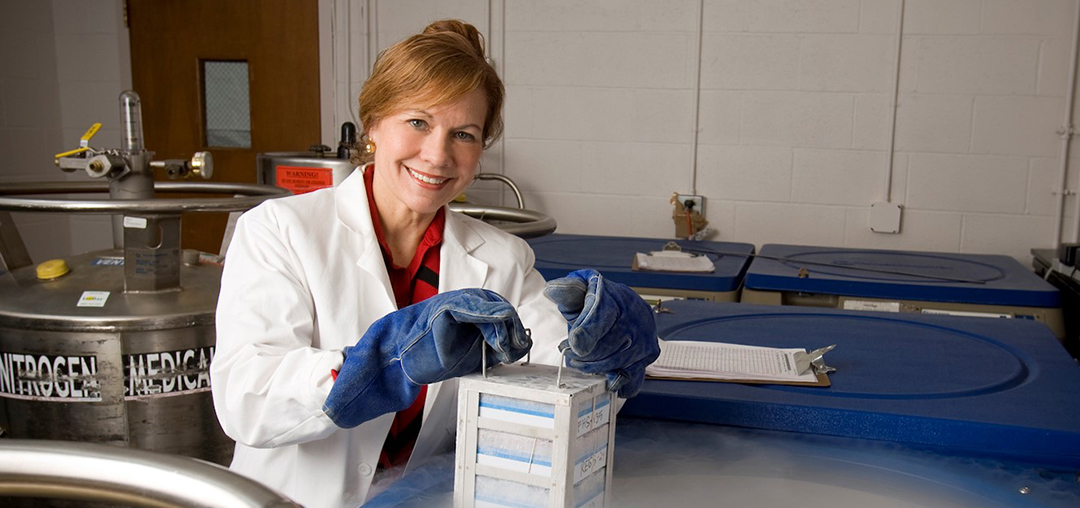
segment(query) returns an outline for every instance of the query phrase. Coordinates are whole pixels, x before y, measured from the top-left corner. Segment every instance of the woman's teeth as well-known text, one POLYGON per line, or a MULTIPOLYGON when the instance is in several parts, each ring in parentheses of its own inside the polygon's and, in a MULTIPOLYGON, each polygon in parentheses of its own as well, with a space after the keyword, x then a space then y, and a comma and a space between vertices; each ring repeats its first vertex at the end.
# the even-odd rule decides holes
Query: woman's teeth
POLYGON ((430 184, 437 185, 444 183, 448 179, 438 179, 425 176, 407 168, 410 175, 414 178, 422 182, 430 184))

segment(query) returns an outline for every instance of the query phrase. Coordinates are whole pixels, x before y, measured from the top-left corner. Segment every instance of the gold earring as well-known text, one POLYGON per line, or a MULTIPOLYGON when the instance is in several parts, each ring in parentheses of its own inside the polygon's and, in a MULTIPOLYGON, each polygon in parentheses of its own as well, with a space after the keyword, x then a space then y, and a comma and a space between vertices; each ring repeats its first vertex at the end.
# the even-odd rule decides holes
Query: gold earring
POLYGON ((374 154, 376 150, 376 145, 373 141, 369 140, 364 144, 364 149, 365 153, 370 154, 374 154))

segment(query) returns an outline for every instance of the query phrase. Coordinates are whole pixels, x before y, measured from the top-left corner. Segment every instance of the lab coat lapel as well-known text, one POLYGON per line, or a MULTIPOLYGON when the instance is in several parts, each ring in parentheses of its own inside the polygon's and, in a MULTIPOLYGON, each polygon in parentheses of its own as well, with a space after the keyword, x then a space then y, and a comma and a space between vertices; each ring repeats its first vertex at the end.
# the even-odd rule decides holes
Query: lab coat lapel
POLYGON ((441 263, 439 293, 455 289, 483 287, 487 278, 489 267, 487 263, 473 256, 472 252, 485 242, 483 237, 474 231, 468 222, 459 213, 450 211, 447 207, 443 241, 440 253, 441 263))
POLYGON ((346 227, 357 233, 355 247, 356 264, 370 280, 362 281, 360 286, 375 305, 362 311, 381 316, 397 309, 387 271, 373 226, 364 184, 363 171, 358 168, 335 189, 335 202, 338 218, 346 227))

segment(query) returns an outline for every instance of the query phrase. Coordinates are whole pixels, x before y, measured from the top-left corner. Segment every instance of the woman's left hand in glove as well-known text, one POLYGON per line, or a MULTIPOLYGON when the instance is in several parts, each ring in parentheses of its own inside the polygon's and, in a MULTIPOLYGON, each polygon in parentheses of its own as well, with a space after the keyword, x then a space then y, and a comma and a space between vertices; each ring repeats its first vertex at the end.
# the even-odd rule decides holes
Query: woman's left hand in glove
POLYGON ((639 391, 643 383, 645 367, 655 361, 660 352, 652 308, 628 286, 605 279, 598 271, 587 269, 571 272, 567 276, 547 282, 544 294, 556 304, 568 323, 568 338, 558 346, 566 358, 566 365, 587 373, 607 375, 609 389, 618 392, 619 397, 630 398, 639 391))

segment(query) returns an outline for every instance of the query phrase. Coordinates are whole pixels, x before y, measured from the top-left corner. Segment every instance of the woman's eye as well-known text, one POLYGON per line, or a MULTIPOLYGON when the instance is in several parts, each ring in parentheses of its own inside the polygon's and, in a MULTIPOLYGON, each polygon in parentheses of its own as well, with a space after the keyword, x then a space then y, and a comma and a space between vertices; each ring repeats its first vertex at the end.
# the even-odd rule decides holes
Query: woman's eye
POLYGON ((460 140, 465 141, 475 141, 476 137, 470 133, 462 131, 458 131, 460 132, 455 133, 455 137, 460 140))
POLYGON ((424 120, 418 119, 411 119, 407 121, 409 125, 417 129, 424 129, 427 124, 424 120))

